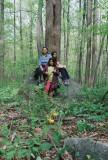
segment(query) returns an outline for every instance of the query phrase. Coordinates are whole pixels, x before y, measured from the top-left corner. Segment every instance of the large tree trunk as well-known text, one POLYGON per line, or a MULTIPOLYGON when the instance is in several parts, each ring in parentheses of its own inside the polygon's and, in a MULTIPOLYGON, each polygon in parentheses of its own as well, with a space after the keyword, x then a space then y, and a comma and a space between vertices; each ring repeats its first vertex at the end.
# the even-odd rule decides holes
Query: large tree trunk
POLYGON ((4 73, 4 0, 0 0, 0 79, 3 79, 4 73))
POLYGON ((58 54, 58 58, 60 58, 60 51, 61 35, 61 0, 46 0, 46 28, 45 43, 47 48, 48 46, 49 51, 56 51, 58 54))
POLYGON ((88 0, 87 3, 87 22, 88 32, 87 47, 87 52, 86 61, 85 76, 85 84, 88 85, 89 85, 90 76, 90 72, 91 60, 91 36, 90 27, 92 24, 92 0, 88 0))
POLYGON ((41 54, 42 48, 44 45, 43 31, 43 27, 42 16, 43 0, 39 0, 38 3, 38 16, 37 20, 36 33, 36 38, 37 44, 38 56, 41 54))

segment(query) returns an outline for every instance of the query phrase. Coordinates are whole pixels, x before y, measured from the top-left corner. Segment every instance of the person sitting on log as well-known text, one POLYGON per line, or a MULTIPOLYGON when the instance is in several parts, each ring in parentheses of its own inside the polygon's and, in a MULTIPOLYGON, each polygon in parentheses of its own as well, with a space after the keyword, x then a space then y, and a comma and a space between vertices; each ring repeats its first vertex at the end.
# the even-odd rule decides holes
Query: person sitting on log
POLYGON ((65 86, 69 85, 70 76, 69 75, 67 69, 66 71, 66 66, 59 63, 61 62, 57 61, 57 54, 54 50, 54 52, 52 52, 52 56, 54 63, 54 64, 59 70, 61 77, 62 80, 64 85, 67 85, 65 86))
POLYGON ((46 74, 43 72, 45 72, 45 68, 49 60, 52 56, 48 51, 48 48, 44 47, 42 49, 42 53, 40 57, 39 58, 39 67, 36 68, 34 75, 35 80, 37 80, 41 82, 41 81, 45 81, 46 77, 46 74))

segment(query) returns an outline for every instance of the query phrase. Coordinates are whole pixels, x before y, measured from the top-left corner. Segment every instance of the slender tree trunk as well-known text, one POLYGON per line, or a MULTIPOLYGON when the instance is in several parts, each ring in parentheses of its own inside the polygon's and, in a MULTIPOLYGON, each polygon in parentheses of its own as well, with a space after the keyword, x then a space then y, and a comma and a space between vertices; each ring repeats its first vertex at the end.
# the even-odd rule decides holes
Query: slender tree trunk
POLYGON ((14 0, 14 66, 16 62, 16 0, 14 0))
POLYGON ((20 0, 20 45, 21 55, 23 55, 23 41, 22 28, 22 10, 21 12, 22 6, 22 0, 20 0))
POLYGON ((42 16, 42 12, 43 4, 43 0, 39 0, 38 3, 38 14, 37 23, 36 32, 37 44, 38 56, 41 54, 42 48, 44 45, 43 31, 43 27, 42 16))
POLYGON ((66 62, 66 29, 65 16, 65 5, 63 8, 63 27, 64 39, 64 62, 66 62))
POLYGON ((68 0, 68 6, 67 19, 67 39, 66 52, 66 63, 68 66, 68 58, 69 50, 69 46, 70 32, 70 0, 68 0))
POLYGON ((92 62, 91 67, 91 72, 90 85, 93 86, 94 72, 94 68, 96 68, 96 59, 97 45, 97 36, 95 32, 96 32, 97 17, 97 0, 94 0, 93 5, 94 3, 93 16, 93 34, 92 49, 92 60, 91 64, 92 62))
POLYGON ((3 79, 4 75, 4 46, 5 48, 4 43, 4 0, 0 0, 0 79, 3 79))
MULTIPOLYGON (((79 49, 79 53, 77 57, 77 68, 76 66, 77 70, 77 77, 76 78, 79 83, 81 83, 82 79, 81 75, 81 71, 82 67, 81 68, 82 64, 81 62, 82 60, 82 34, 80 30, 82 24, 82 29, 83 27, 83 22, 81 25, 81 18, 79 18, 79 25, 78 23, 79 29, 78 36, 80 37, 79 40, 79 45, 80 45, 79 49)), ((81 4, 82 4, 81 0, 79 0, 79 13, 81 13, 81 8, 82 10, 81 4)))
POLYGON ((20 0, 20 51, 22 59, 22 77, 23 79, 26 73, 25 70, 25 58, 24 60, 25 56, 24 58, 23 48, 24 50, 23 41, 23 30, 22 29, 23 25, 22 21, 23 23, 22 18, 22 0, 20 0))
POLYGON ((90 72, 91 60, 91 34, 90 27, 92 24, 92 0, 87 0, 87 23, 88 33, 87 46, 87 50, 86 61, 85 76, 85 84, 88 85, 89 85, 90 76, 90 72))
POLYGON ((58 54, 58 58, 60 58, 60 52, 61 36, 61 0, 46 0, 46 28, 45 43, 47 47, 48 47, 50 51, 56 51, 58 54))
POLYGON ((97 62, 94 73, 93 86, 95 86, 97 79, 98 69, 100 62, 101 57, 103 50, 104 44, 105 36, 103 36, 101 42, 101 44, 98 58, 97 62))
MULTIPOLYGON (((83 13, 82 20, 82 24, 79 23, 79 26, 83 25, 82 26, 82 33, 79 33, 80 37, 80 45, 78 57, 77 66, 77 81, 80 83, 82 83, 82 77, 83 63, 83 51, 84 45, 83 47, 85 40, 85 30, 86 16, 86 0, 84 0, 83 3, 83 13)), ((79 10, 81 14, 81 0, 79 0, 79 10)))
MULTIPOLYGON (((108 36, 107 34, 107 38, 106 49, 107 58, 106 61, 106 84, 108 84, 108 36)), ((107 8, 107 24, 108 22, 108 6, 107 8)))
POLYGON ((108 35, 107 37, 107 47, 106 54, 107 52, 106 64, 106 84, 108 84, 108 35))
POLYGON ((106 53, 108 53, 108 37, 107 35, 106 42, 107 42, 106 45, 106 53))
POLYGON ((32 3, 31 1, 31 5, 30 10, 31 8, 30 17, 30 38, 29 43, 30 47, 29 45, 30 53, 30 59, 32 63, 33 61, 33 32, 32 34, 33 26, 33 21, 32 8, 32 3))
POLYGON ((106 51, 104 49, 103 54, 103 55, 101 59, 102 67, 101 68, 101 72, 99 72, 100 74, 100 78, 101 76, 100 81, 101 79, 101 84, 105 84, 106 78, 106 51))

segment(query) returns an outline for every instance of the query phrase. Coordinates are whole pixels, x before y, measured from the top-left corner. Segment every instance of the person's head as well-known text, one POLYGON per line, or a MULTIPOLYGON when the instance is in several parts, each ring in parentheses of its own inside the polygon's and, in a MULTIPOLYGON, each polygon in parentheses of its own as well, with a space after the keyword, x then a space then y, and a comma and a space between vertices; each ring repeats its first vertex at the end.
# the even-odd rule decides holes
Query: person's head
POLYGON ((55 50, 53 53, 52 51, 52 56, 53 58, 57 58, 57 52, 55 50))
POLYGON ((43 47, 42 50, 42 54, 45 55, 48 53, 48 48, 47 47, 43 47))
POLYGON ((54 63, 52 58, 50 58, 48 62, 48 66, 54 66, 54 63))
POLYGON ((52 55, 52 57, 54 64, 55 67, 57 64, 57 52, 55 51, 51 53, 52 55))

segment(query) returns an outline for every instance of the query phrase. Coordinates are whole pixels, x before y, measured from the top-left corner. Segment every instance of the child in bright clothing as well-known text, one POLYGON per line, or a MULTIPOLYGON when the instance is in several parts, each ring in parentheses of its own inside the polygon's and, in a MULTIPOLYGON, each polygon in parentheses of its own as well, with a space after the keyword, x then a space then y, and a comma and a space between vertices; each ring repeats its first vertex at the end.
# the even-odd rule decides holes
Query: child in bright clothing
POLYGON ((59 73, 58 70, 54 64, 53 60, 54 59, 50 58, 48 64, 47 69, 46 67, 46 72, 45 72, 47 76, 47 81, 45 87, 45 92, 49 94, 51 96, 55 95, 54 94, 54 91, 57 89, 58 85, 58 77, 59 73))

